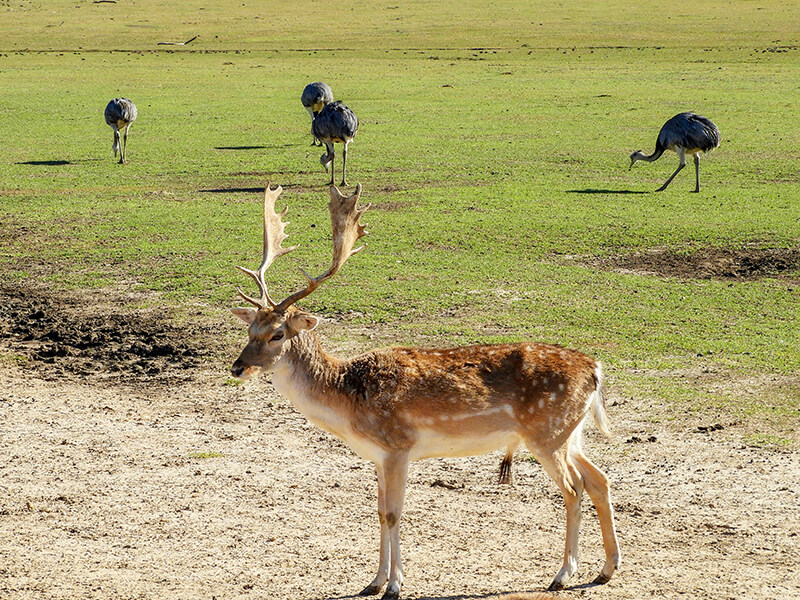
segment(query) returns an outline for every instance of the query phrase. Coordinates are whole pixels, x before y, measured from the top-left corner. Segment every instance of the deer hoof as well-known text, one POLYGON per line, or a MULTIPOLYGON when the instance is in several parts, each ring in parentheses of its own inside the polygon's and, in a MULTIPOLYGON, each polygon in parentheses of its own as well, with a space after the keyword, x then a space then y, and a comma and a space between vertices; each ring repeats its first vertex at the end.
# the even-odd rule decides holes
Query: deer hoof
POLYGON ((612 577, 601 572, 593 581, 592 583, 598 585, 602 585, 610 581, 611 578, 612 577))
POLYGON ((369 585, 360 592, 358 596, 371 596, 379 594, 381 590, 382 586, 373 585, 369 585))

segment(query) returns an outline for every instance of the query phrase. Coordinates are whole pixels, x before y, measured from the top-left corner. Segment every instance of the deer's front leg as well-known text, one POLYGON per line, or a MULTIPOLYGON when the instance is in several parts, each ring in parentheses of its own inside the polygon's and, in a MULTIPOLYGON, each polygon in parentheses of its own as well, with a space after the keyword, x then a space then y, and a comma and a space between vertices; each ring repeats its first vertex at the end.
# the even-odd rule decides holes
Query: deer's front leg
POLYGON ((378 482, 378 513, 380 524, 380 542, 379 565, 377 575, 369 585, 359 593, 363 596, 377 595, 389 579, 390 558, 391 554, 390 549, 390 545, 389 530, 386 519, 387 510, 386 503, 386 482, 384 465, 376 463, 377 476, 378 482))
POLYGON ((407 452, 389 455, 378 465, 379 497, 379 516, 381 523, 381 548, 379 572, 374 581, 363 592, 377 593, 386 580, 385 566, 388 558, 388 585, 381 600, 398 600, 404 577, 402 567, 399 538, 399 525, 404 501, 409 461, 407 452))

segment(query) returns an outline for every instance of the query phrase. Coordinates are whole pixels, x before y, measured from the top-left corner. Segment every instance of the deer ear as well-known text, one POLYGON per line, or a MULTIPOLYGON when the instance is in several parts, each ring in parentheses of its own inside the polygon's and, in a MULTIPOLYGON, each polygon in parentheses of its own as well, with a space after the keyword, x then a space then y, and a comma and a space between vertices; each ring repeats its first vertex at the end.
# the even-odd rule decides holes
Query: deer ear
POLYGON ((293 315, 289 318, 291 327, 298 332, 305 330, 312 331, 317 327, 319 320, 317 317, 307 313, 298 313, 293 315))
POLYGON ((231 312, 240 319, 249 325, 254 322, 257 311, 249 308, 232 308, 231 312))

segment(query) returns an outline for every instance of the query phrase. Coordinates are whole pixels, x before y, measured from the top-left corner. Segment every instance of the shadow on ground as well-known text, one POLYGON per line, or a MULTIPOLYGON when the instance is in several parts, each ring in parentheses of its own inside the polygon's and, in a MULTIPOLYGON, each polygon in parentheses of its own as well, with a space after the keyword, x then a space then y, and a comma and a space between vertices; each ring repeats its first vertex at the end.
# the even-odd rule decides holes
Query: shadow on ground
POLYGON ((644 194, 649 193, 644 191, 630 190, 613 190, 607 189, 587 188, 585 189, 567 190, 567 193, 588 194, 644 194))

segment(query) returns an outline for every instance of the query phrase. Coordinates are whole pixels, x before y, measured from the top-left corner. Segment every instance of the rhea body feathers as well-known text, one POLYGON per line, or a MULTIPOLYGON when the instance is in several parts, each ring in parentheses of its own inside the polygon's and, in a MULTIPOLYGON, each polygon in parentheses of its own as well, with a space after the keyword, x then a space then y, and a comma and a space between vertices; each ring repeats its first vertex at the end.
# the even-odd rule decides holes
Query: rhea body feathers
POLYGON ((114 138, 112 148, 116 157, 118 152, 120 156, 119 164, 126 163, 126 150, 128 130, 138 116, 138 112, 134 103, 130 100, 124 97, 111 100, 106 107, 104 113, 105 121, 113 130, 114 138), (120 142, 120 132, 122 132, 122 145, 120 142))
POLYGON ((315 137, 325 143, 326 153, 321 156, 320 162, 327 170, 330 163, 331 178, 329 185, 334 185, 334 143, 343 143, 342 162, 342 178, 341 185, 346 185, 346 163, 348 146, 357 133, 359 124, 358 119, 353 111, 340 101, 334 101, 324 106, 312 123, 312 132, 315 137))
MULTIPOLYGON (((308 112, 312 120, 312 123, 324 106, 334 101, 332 90, 326 83, 320 81, 308 84, 304 89, 301 98, 301 102, 308 112)), ((322 143, 315 137, 311 145, 322 145, 322 143)))
POLYGON ((675 176, 686 164, 686 155, 693 156, 696 169, 696 187, 694 192, 699 192, 699 156, 717 148, 720 143, 720 132, 716 125, 709 119, 691 112, 684 112, 672 117, 662 126, 657 139, 654 152, 648 155, 639 149, 630 155, 631 167, 639 160, 650 162, 657 160, 665 151, 670 150, 678 154, 680 163, 677 169, 657 191, 664 191, 675 176))

